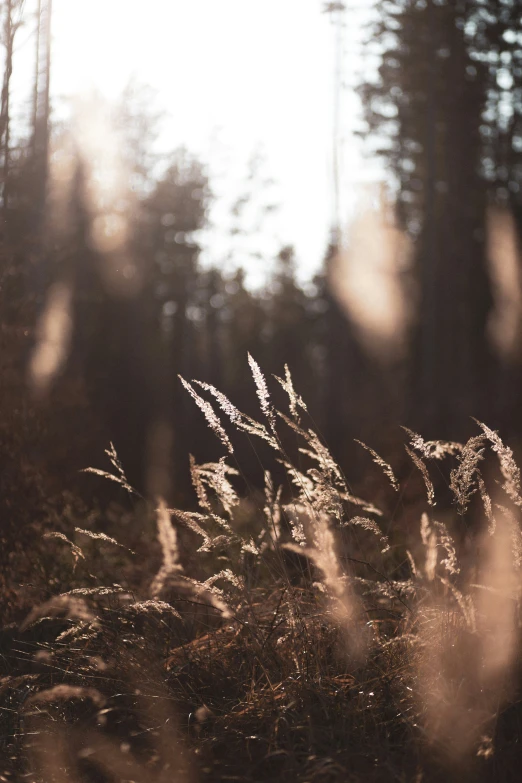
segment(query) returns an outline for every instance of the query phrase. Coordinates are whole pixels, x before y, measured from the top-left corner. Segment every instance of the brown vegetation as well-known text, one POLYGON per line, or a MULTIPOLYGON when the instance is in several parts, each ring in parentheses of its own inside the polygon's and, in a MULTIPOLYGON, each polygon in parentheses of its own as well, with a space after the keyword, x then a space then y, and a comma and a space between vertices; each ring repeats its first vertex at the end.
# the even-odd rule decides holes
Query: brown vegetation
MULTIPOLYGON (((383 509, 356 497, 321 439, 301 421, 308 415, 288 372, 279 380, 288 397, 288 412, 275 409, 262 370, 249 359, 263 418, 259 421, 242 413, 213 387, 203 383, 203 391, 217 401, 220 411, 252 440, 261 438, 286 469, 279 489, 267 470, 264 494, 239 488, 242 468, 224 460, 200 465, 191 457, 191 474, 200 509, 196 511, 170 510, 160 498, 155 508, 135 497, 134 522, 143 526, 139 551, 122 519, 108 533, 97 529, 95 520, 47 534, 41 544, 41 568, 49 574, 58 569, 60 580, 49 578, 47 598, 26 611, 25 621, 2 629, 1 650, 4 670, 1 682, 3 780, 50 781, 175 780, 438 780, 454 775, 472 780, 515 780, 520 674, 516 662, 520 633, 521 503, 519 472, 509 448, 486 426, 466 444, 425 441, 410 431, 408 451, 414 458, 414 472, 396 475, 388 464, 369 448, 378 469, 383 469, 387 488, 383 509), (409 512, 417 517, 415 529, 406 529, 406 496, 420 466, 429 497, 409 512), (441 482, 453 493, 453 510, 436 507, 441 482)), ((232 458, 234 437, 213 407, 184 382, 232 458)), ((132 494, 121 463, 110 447, 111 473, 99 470, 132 494)))

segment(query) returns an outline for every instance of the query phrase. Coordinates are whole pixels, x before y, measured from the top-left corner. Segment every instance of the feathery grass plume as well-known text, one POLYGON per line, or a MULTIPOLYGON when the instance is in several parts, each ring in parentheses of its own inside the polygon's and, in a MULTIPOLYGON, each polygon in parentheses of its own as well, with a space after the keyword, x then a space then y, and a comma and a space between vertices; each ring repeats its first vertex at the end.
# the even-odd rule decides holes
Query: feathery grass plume
POLYGON ((51 598, 42 604, 35 606, 20 626, 21 631, 25 630, 35 623, 45 619, 53 618, 61 616, 65 619, 70 620, 78 620, 88 622, 89 624, 97 621, 97 617, 82 598, 73 596, 69 594, 62 594, 51 598))
POLYGON ((224 569, 210 577, 202 583, 204 587, 208 589, 214 585, 217 580, 225 580, 231 584, 239 590, 244 590, 245 586, 245 583, 243 578, 235 574, 229 569, 224 569))
POLYGON ((179 556, 176 531, 171 520, 171 515, 164 501, 160 499, 157 510, 157 518, 158 538, 162 551, 162 564, 160 569, 152 581, 150 589, 152 597, 155 598, 159 596, 170 578, 178 574, 183 569, 179 563, 179 556))
POLYGON ((383 517, 383 512, 372 504, 362 499, 345 492, 340 492, 340 498, 349 504, 360 508, 367 513, 372 514, 379 517, 383 517))
MULTIPOLYGON (((181 573, 183 569, 179 563, 179 557, 176 531, 171 521, 171 513, 164 502, 160 499, 157 511, 158 539, 161 545, 163 558, 162 566, 151 584, 150 591, 153 598, 157 598, 168 582, 173 579, 180 585, 190 586, 196 595, 203 595, 208 598, 212 606, 220 611, 223 617, 232 617, 230 610, 223 598, 223 593, 213 586, 208 586, 186 576, 181 573)), ((217 519, 216 514, 211 517, 217 519)), ((226 541, 231 540, 226 537, 226 541)))
POLYGON ((307 472, 313 483, 313 494, 309 499, 312 503, 314 508, 323 513, 335 518, 340 524, 344 516, 344 512, 341 494, 338 489, 323 472, 314 468, 310 468, 307 472))
POLYGON ((367 517, 355 516, 342 523, 342 527, 346 527, 350 526, 359 527, 373 534, 380 540, 383 545, 382 554, 386 553, 390 548, 389 542, 387 537, 381 530, 375 521, 367 517))
POLYGON ((208 515, 203 514, 196 512, 187 512, 176 509, 168 509, 169 513, 174 516, 188 528, 203 538, 203 545, 196 551, 210 551, 210 546, 213 540, 198 522, 208 522, 208 515))
POLYGON ((230 420, 241 432, 258 437, 266 441, 274 450, 279 451, 280 447, 276 440, 268 431, 265 426, 251 417, 237 409, 224 394, 220 392, 211 385, 200 381, 192 381, 196 384, 211 394, 216 399, 221 410, 228 416, 230 420))
POLYGON ((191 480, 197 496, 199 507, 211 513, 212 510, 205 487, 201 479, 197 464, 193 455, 189 453, 189 459, 191 480))
MULTIPOLYGON (((313 468, 308 469, 305 476, 286 460, 281 460, 292 483, 299 488, 299 497, 302 502, 308 503, 312 502, 325 511, 335 516, 340 520, 342 513, 342 501, 346 501, 362 507, 369 513, 380 514, 379 510, 363 501, 353 497, 349 493, 344 479, 337 465, 326 448, 312 431, 305 432, 299 428, 294 427, 307 441, 312 448, 298 448, 300 452, 319 464, 319 469, 313 468)), ((285 421, 292 424, 286 417, 282 416, 285 421)))
POLYGON ((414 599, 418 596, 420 586, 411 580, 412 579, 399 581, 400 580, 385 579, 381 581, 356 577, 352 577, 353 581, 365 588, 364 593, 365 596, 371 596, 374 598, 385 598, 389 600, 398 601, 411 611, 409 606, 406 601, 414 599))
POLYGON ((308 524, 312 529, 313 545, 304 547, 300 545, 289 543, 283 545, 286 549, 308 557, 311 562, 320 570, 323 576, 322 582, 328 601, 329 610, 336 626, 343 632, 349 654, 360 661, 365 657, 367 649, 367 642, 366 627, 355 627, 355 623, 361 618, 361 607, 357 598, 352 589, 352 584, 342 569, 337 555, 334 536, 330 526, 330 520, 326 514, 315 514, 313 518, 308 517, 308 524))
POLYGON ((217 524, 217 526, 223 529, 230 536, 234 535, 231 527, 229 523, 220 515, 213 512, 210 516, 210 520, 217 524))
POLYGON ((80 634, 92 627, 91 623, 85 621, 81 621, 76 623, 61 633, 56 637, 56 642, 62 642, 68 639, 76 639, 78 634, 80 634))
POLYGON ((232 423, 238 426, 241 426, 245 414, 238 410, 225 395, 210 384, 196 380, 191 381, 214 396, 223 412, 227 415, 232 423))
POLYGON ((458 454, 463 447, 463 445, 457 442, 434 440, 426 441, 419 434, 404 426, 400 427, 410 436, 410 444, 413 449, 420 452, 425 459, 430 459, 441 460, 448 456, 454 456, 458 454))
POLYGON ((182 384, 192 397, 197 405, 203 413, 210 428, 217 436, 225 447, 226 447, 230 454, 234 454, 234 449, 226 432, 223 427, 219 418, 208 401, 199 396, 190 383, 189 383, 180 375, 178 375, 182 384))
POLYGON ((191 589, 194 594, 207 600, 209 604, 219 612, 223 619, 230 619, 234 616, 224 597, 224 592, 212 584, 207 585, 189 577, 180 576, 180 584, 185 584, 191 589))
POLYGON ((311 449, 308 453, 310 457, 318 462, 322 470, 328 474, 343 490, 347 491, 346 482, 336 462, 331 455, 327 447, 322 443, 317 435, 313 430, 309 429, 304 435, 309 444, 311 449))
POLYGON ((450 471, 450 487, 455 496, 458 506, 458 510, 461 515, 465 513, 472 497, 478 488, 477 477, 480 476, 478 466, 484 457, 484 449, 479 447, 484 446, 485 440, 483 436, 473 436, 463 447, 458 459, 458 466, 450 471))
POLYGON ((139 494, 129 483, 113 443, 111 441, 110 446, 105 451, 111 463, 116 470, 117 475, 100 469, 89 467, 81 470, 80 472, 91 473, 102 477, 119 484, 124 489, 130 494, 141 497, 139 494))
MULTIPOLYGON (((354 634, 351 621, 359 615, 358 603, 340 565, 335 549, 335 541, 331 526, 331 519, 341 520, 342 506, 336 484, 339 480, 338 469, 333 469, 331 457, 328 452, 324 453, 309 433, 305 433, 307 440, 312 441, 314 458, 321 464, 326 465, 325 470, 310 469, 305 476, 288 463, 284 462, 288 474, 298 488, 297 498, 293 503, 287 504, 283 507, 290 524, 291 533, 296 543, 283 544, 285 548, 306 556, 316 565, 323 574, 322 584, 329 598, 330 609, 338 625, 345 631, 350 631, 349 646, 351 653, 362 654, 365 643, 364 634, 354 634)), ((355 519, 350 524, 360 525, 383 539, 383 535, 371 520, 355 519)))
POLYGON ((202 553, 205 552, 210 552, 218 548, 222 549, 228 547, 233 541, 233 537, 229 535, 221 535, 223 534, 212 537, 207 544, 202 545, 197 551, 202 553))
POLYGON ((423 513, 421 517, 420 533, 423 544, 426 550, 426 557, 424 571, 426 577, 429 581, 433 581, 435 577, 437 562, 437 534, 430 524, 429 518, 427 513, 423 513))
POLYGON ((303 411, 307 412, 307 407, 301 396, 297 394, 293 386, 293 383, 290 371, 287 364, 284 365, 285 374, 285 378, 283 379, 276 375, 273 376, 280 384, 286 393, 289 399, 289 409, 292 417, 298 425, 300 421, 298 410, 299 406, 303 411))
POLYGON ((240 472, 226 464, 224 456, 216 463, 206 463, 195 467, 200 480, 214 491, 226 514, 231 517, 234 509, 240 502, 237 493, 226 476, 238 476, 240 472))
POLYGON ((135 489, 129 485, 127 481, 107 471, 91 467, 89 467, 81 470, 80 472, 89 473, 100 476, 114 482, 118 484, 130 494, 141 497, 135 489))
MULTIPOLYGON (((342 524, 344 517, 344 503, 350 503, 363 508, 368 513, 381 515, 380 511, 370 504, 351 495, 347 487, 346 482, 337 464, 326 447, 312 430, 305 430, 279 411, 275 411, 286 424, 305 440, 308 448, 299 448, 299 452, 306 456, 319 466, 308 469, 305 474, 285 459, 279 461, 284 465, 288 477, 298 490, 296 502, 312 516, 316 514, 325 514, 342 524)), ((292 504, 287 504, 284 511, 292 516, 292 535, 301 543, 303 534, 300 524, 296 524, 296 513, 292 514, 292 504)), ((380 529, 379 536, 383 537, 380 529)))
POLYGON ((520 495, 521 488, 520 483, 520 470, 515 461, 512 450, 504 444, 497 432, 492 430, 481 422, 475 419, 476 422, 482 430, 489 441, 493 450, 497 455, 499 460, 501 472, 504 479, 503 488, 515 505, 522 507, 522 499, 520 495))
POLYGON ((172 615, 179 619, 182 619, 178 611, 172 606, 166 602, 155 599, 151 600, 146 600, 133 603, 124 607, 126 612, 132 612, 138 614, 148 614, 158 612, 172 615))
POLYGON ((105 450, 105 451, 111 463, 116 470, 120 477, 122 481, 128 483, 128 481, 122 465, 120 460, 118 456, 114 445, 112 441, 110 441, 109 448, 105 450))
POLYGON ((296 433, 304 439, 308 441, 308 435, 307 431, 302 428, 300 424, 293 420, 277 409, 276 408, 275 414, 280 418, 296 433))
POLYGON ((79 527, 75 527, 75 532, 90 538, 94 540, 99 540, 104 542, 109 543, 126 550, 132 554, 136 554, 132 550, 120 543, 115 539, 103 533, 96 533, 92 531, 85 530, 79 527))
POLYGON ((303 497, 308 499, 311 498, 314 490, 314 483, 311 478, 298 469, 286 460, 278 460, 285 468, 287 475, 291 482, 298 490, 299 494, 299 499, 303 497))
POLYGON ((355 438, 355 442, 362 446, 367 451, 371 454, 374 463, 380 467, 389 480, 394 490, 398 492, 400 488, 398 482, 390 465, 380 457, 378 453, 361 441, 355 438))
POLYGON ((470 631, 474 633, 476 631, 477 619, 477 614, 475 604, 472 597, 469 593, 465 593, 458 589, 455 584, 448 579, 444 577, 439 576, 438 579, 448 590, 453 596, 470 631))
POLYGON ((254 555, 258 557, 262 554, 262 550, 267 547, 260 547, 256 544, 252 538, 247 539, 249 540, 242 539, 241 548, 241 553, 249 553, 254 555))
POLYGON ((364 588, 362 595, 370 598, 374 601, 377 599, 379 603, 384 604, 392 608, 392 606, 397 608, 397 601, 408 611, 407 617, 411 619, 415 616, 413 607, 419 596, 428 592, 425 586, 421 585, 412 579, 398 580, 388 579, 385 575, 380 575, 382 579, 367 579, 355 576, 351 578, 360 586, 364 588))
POLYGON ((268 389, 265 378, 259 366, 249 352, 248 355, 248 361, 256 387, 256 390, 262 412, 266 417, 273 432, 275 432, 276 420, 268 389))
POLYGON ((292 537, 300 547, 305 547, 307 538, 306 535, 303 519, 307 517, 308 511, 308 506, 301 503, 294 502, 283 506, 283 510, 287 519, 288 520, 292 537))
POLYGON ((429 473, 425 464, 421 458, 405 445, 405 449, 414 464, 422 474, 427 493, 427 498, 428 504, 432 507, 436 505, 434 488, 430 478, 429 473))
MULTIPOLYGON (((213 511, 207 492, 207 487, 213 490, 227 513, 231 516, 233 507, 239 502, 237 495, 225 476, 226 472, 236 476, 238 471, 226 465, 223 457, 218 463, 208 463, 204 465, 198 465, 192 455, 190 455, 190 470, 192 482, 197 494, 199 506, 209 513, 205 517, 199 516, 208 522, 213 521, 231 535, 232 530, 227 521, 213 511)), ((203 535, 208 539, 202 551, 209 551, 207 545, 210 541, 204 532, 203 535)))
POLYGON ((406 549, 406 556, 407 556, 411 571, 413 577, 417 578, 419 575, 419 573, 412 554, 410 550, 406 549))
POLYGON ((223 518, 216 514, 203 514, 196 512, 186 512, 176 509, 169 509, 169 513, 185 525, 189 529, 203 538, 203 544, 196 551, 200 553, 208 552, 217 547, 221 547, 225 546, 233 541, 233 535, 229 524, 223 518), (226 530, 229 535, 224 535, 212 536, 203 529, 200 523, 213 524, 226 530))
POLYGON ((281 507, 282 485, 278 487, 277 492, 274 492, 274 486, 272 477, 269 471, 264 471, 265 483, 265 504, 263 509, 269 533, 269 538, 272 548, 280 541, 281 535, 281 507))
POLYGON ((237 425, 239 430, 245 433, 259 438, 267 442, 275 451, 280 452, 280 446, 275 437, 270 434, 265 426, 243 413, 241 423, 237 425))
POLYGON ((496 527, 496 521, 493 514, 491 497, 487 491, 484 480, 480 474, 478 474, 477 479, 478 484, 484 509, 488 523, 488 531, 490 535, 494 534, 496 527))
POLYGON ((67 596, 98 597, 100 597, 125 593, 129 592, 119 585, 116 584, 111 586, 101 586, 89 588, 83 587, 73 589, 60 595, 67 596))
MULTIPOLYGON (((340 521, 343 513, 342 494, 331 479, 331 474, 312 468, 304 474, 286 460, 279 460, 284 466, 288 477, 298 490, 296 501, 312 512, 317 511, 326 513, 336 518, 340 521)), ((312 452, 308 450, 299 450, 311 457, 312 452)), ((319 460, 318 456, 313 452, 315 458, 319 460)))
POLYGON ((75 686, 64 684, 60 684, 50 688, 36 693, 30 696, 27 700, 28 705, 68 700, 73 698, 80 699, 90 699, 98 708, 103 708, 106 703, 106 699, 101 692, 94 688, 75 686))
POLYGON ((438 541, 437 546, 445 551, 446 555, 445 558, 440 560, 440 564, 446 571, 450 575, 455 575, 460 573, 460 568, 455 547, 454 541, 445 524, 434 520, 432 525, 437 532, 438 541))
POLYGON ((84 554, 80 547, 79 547, 68 539, 63 533, 55 531, 51 532, 48 532, 43 535, 43 539, 55 539, 63 541, 70 547, 71 551, 74 561, 74 569, 77 564, 79 559, 85 560, 84 554))

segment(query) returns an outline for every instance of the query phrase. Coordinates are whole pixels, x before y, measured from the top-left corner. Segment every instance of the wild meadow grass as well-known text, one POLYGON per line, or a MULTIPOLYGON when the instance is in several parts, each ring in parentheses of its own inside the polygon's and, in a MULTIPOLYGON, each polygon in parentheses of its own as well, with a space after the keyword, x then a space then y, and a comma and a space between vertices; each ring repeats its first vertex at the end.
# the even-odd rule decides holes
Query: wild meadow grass
POLYGON ((520 585, 522 549, 520 472, 511 450, 482 422, 466 444, 427 440, 406 429, 405 460, 400 473, 364 443, 369 469, 382 472, 384 507, 357 496, 311 423, 306 404, 295 390, 289 370, 272 381, 285 392, 286 410, 276 409, 267 381, 253 357, 249 359, 261 417, 249 417, 210 384, 180 380, 227 452, 219 461, 200 464, 190 455, 190 472, 199 510, 170 509, 162 497, 148 503, 132 490, 113 445, 107 451, 112 470, 89 470, 121 486, 134 501, 134 519, 113 536, 82 525, 48 534, 41 545, 66 564, 71 576, 69 589, 50 590, 47 600, 31 609, 22 624, 3 631, 1 642, 5 671, 0 683, 3 780, 88 781, 296 780, 303 781, 517 780, 520 739, 519 687, 520 585), (263 492, 251 487, 236 459, 235 438, 242 435, 273 453, 271 465, 260 459, 263 492), (422 497, 407 518, 399 514, 408 482, 422 481, 422 497), (156 532, 140 550, 125 539, 125 531, 138 525, 156 532))

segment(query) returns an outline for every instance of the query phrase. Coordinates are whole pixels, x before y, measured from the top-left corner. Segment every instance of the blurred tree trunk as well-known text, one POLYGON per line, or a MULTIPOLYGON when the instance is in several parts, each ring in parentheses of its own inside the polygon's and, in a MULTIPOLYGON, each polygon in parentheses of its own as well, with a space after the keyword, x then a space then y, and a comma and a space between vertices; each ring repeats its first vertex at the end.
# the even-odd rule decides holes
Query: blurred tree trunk
POLYGON ((39 0, 38 7, 37 30, 35 52, 35 75, 33 101, 32 153, 34 169, 34 229, 37 240, 42 226, 45 208, 48 172, 50 109, 51 48, 52 0, 39 0))
POLYGON ((2 201, 4 220, 4 225, 7 229, 8 219, 8 202, 9 163, 10 141, 10 84, 13 66, 13 58, 14 36, 16 28, 13 22, 13 0, 7 0, 5 9, 4 32, 5 62, 4 76, 2 90, 0 117, 0 131, 2 142, 3 168, 3 188, 2 201))
POLYGON ((416 321, 412 332, 410 374, 405 392, 408 399, 409 421, 413 427, 428 431, 432 437, 456 438, 466 428, 469 415, 491 419, 492 361, 487 334, 487 325, 492 304, 486 248, 487 183, 483 174, 483 141, 481 133, 487 93, 488 65, 476 58, 466 26, 478 4, 461 0, 454 2, 379 2, 381 17, 374 31, 383 48, 378 82, 363 84, 361 93, 370 130, 386 140, 379 152, 397 180, 397 210, 399 221, 415 242, 413 276, 418 292, 416 321))
POLYGON ((491 301, 485 249, 486 212, 486 187, 480 175, 481 151, 480 127, 485 98, 483 84, 479 77, 469 78, 467 69, 472 65, 466 50, 463 32, 456 26, 455 12, 428 4, 426 35, 427 66, 425 86, 427 115, 424 133, 418 138, 424 149, 425 172, 422 184, 424 195, 424 217, 417 262, 420 291, 416 347, 413 359, 414 418, 431 429, 440 437, 450 437, 469 415, 482 416, 487 414, 491 370, 486 328, 491 301))

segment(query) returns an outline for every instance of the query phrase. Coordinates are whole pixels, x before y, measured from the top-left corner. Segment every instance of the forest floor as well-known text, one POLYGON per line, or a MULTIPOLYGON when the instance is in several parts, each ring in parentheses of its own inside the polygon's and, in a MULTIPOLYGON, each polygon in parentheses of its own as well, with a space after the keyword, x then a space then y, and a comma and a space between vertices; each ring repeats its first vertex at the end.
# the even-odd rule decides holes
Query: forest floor
MULTIPOLYGON (((256 421, 239 412, 213 389, 210 393, 238 430, 269 445, 284 469, 286 480, 280 489, 266 470, 263 489, 247 491, 233 459, 190 465, 199 510, 170 510, 161 499, 147 503, 130 488, 114 448, 107 449, 110 471, 94 470, 91 479, 115 488, 115 501, 90 510, 70 492, 54 503, 19 470, 13 479, 19 503, 4 502, 7 520, 25 504, 24 525, 5 527, 1 597, 5 621, 0 631, 0 780, 48 783, 215 781, 298 781, 302 783, 345 781, 518 781, 522 747, 520 580, 522 553, 520 474, 510 449, 484 424, 466 444, 430 442, 408 432, 408 470, 397 473, 373 451, 364 456, 387 488, 366 499, 356 496, 321 440, 301 423, 298 409, 304 405, 286 378, 289 412, 274 411, 258 368, 252 367, 264 420, 256 421), (291 458, 278 428, 280 420, 297 437, 299 461, 291 458), (30 515, 44 503, 45 521, 30 515)), ((190 392, 231 457, 231 441, 211 409, 191 386, 190 392)))

